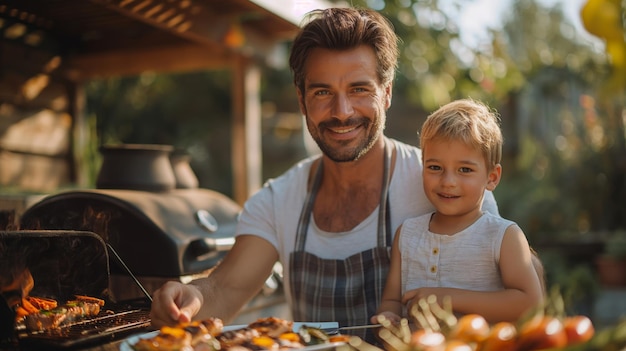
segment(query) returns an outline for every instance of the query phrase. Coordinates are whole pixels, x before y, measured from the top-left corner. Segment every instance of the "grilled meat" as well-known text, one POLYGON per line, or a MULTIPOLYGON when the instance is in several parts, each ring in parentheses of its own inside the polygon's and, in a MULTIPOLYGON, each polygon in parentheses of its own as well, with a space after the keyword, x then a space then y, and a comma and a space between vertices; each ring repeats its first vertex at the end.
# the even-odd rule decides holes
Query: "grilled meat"
POLYGON ((139 351, 215 351, 220 349, 220 345, 214 336, 222 331, 223 325, 222 320, 215 318, 210 319, 181 324, 174 327, 162 327, 157 335, 151 338, 145 338, 140 340, 132 346, 134 350, 139 351))
MULTIPOLYGON (((188 351, 275 351, 302 348, 308 345, 331 342, 328 336, 324 334, 322 339, 312 334, 312 328, 307 329, 306 334, 293 332, 293 322, 275 317, 270 317, 259 319, 239 329, 224 331, 222 321, 216 318, 181 324, 174 327, 162 327, 158 334, 152 337, 139 339, 132 347, 136 351, 171 351, 175 350, 188 351), (304 334, 308 335, 309 343, 302 338, 304 334)), ((315 331, 323 333, 320 329, 315 331)))
POLYGON ((285 333, 292 331, 293 326, 293 322, 287 320, 274 317, 268 317, 259 319, 249 324, 248 327, 256 330, 262 335, 266 335, 270 337, 277 337, 285 333))
POLYGON ((103 300, 91 297, 77 296, 75 300, 67 301, 63 306, 58 306, 56 301, 48 298, 30 297, 24 298, 17 310, 17 314, 18 322, 23 322, 27 330, 31 332, 49 330, 73 323, 86 318, 97 316, 100 312, 101 306, 105 305, 103 300))

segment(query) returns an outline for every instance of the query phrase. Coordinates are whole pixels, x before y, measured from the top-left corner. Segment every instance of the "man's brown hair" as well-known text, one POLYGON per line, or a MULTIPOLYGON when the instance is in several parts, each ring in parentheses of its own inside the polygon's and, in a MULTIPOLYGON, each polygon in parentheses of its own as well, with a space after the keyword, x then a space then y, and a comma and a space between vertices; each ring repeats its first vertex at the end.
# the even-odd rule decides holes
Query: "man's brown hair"
POLYGON ((359 8, 331 8, 320 10, 313 10, 306 15, 303 27, 293 42, 289 60, 289 64, 294 76, 294 84, 299 91, 304 93, 305 67, 306 61, 312 49, 319 48, 334 50, 348 50, 363 45, 370 46, 375 52, 377 59, 377 75, 380 83, 386 85, 392 82, 394 77, 399 53, 398 44, 399 40, 394 31, 392 24, 383 16, 374 10, 359 8))

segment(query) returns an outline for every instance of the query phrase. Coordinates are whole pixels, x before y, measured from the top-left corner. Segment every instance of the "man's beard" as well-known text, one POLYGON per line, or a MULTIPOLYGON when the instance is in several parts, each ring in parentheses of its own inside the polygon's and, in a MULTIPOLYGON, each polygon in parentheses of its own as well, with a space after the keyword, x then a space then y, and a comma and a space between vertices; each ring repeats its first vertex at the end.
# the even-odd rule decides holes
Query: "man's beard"
POLYGON ((307 126, 311 136, 321 150, 323 154, 335 162, 349 162, 358 160, 370 150, 376 142, 384 129, 384 114, 382 118, 378 118, 373 122, 369 119, 362 117, 351 118, 343 122, 333 118, 332 120, 323 122, 316 126, 312 125, 307 118, 307 126), (322 136, 325 129, 358 126, 369 132, 364 139, 358 140, 357 145, 350 147, 346 146, 355 140, 337 141, 333 140, 333 144, 326 142, 322 136), (340 147, 334 146, 338 143, 340 147))

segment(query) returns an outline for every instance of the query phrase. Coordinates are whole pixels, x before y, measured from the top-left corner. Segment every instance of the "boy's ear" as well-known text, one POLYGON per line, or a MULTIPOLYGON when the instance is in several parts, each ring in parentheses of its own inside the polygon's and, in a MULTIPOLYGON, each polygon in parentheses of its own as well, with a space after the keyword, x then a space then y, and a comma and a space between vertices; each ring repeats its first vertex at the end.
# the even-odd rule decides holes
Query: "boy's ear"
POLYGON ((498 185, 501 178, 502 168, 501 164, 496 164, 494 168, 489 172, 488 177, 488 181, 486 189, 490 191, 493 191, 497 186, 498 185))

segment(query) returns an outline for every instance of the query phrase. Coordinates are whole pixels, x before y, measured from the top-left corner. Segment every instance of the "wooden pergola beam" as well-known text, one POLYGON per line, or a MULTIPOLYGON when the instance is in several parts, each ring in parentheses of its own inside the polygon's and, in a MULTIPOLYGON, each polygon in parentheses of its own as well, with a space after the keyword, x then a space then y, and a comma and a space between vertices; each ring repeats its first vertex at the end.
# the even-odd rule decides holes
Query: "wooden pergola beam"
POLYGON ((205 70, 230 66, 237 55, 220 49, 197 45, 182 45, 174 47, 163 47, 148 49, 127 50, 116 52, 92 53, 66 57, 67 62, 63 62, 63 67, 67 67, 64 75, 71 80, 83 80, 102 77, 139 75, 144 72, 149 71, 164 73, 205 70))

